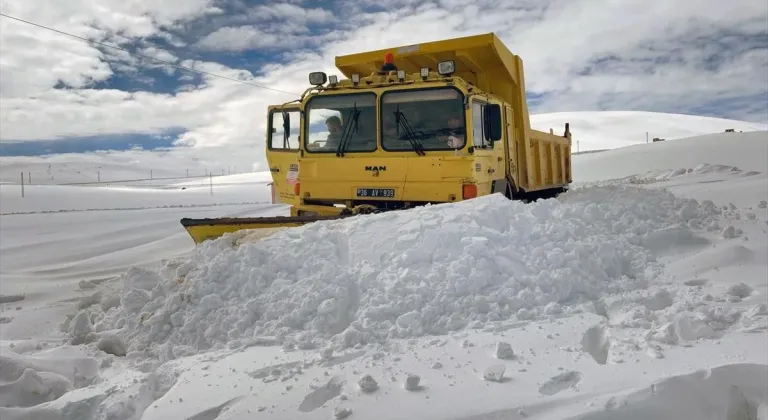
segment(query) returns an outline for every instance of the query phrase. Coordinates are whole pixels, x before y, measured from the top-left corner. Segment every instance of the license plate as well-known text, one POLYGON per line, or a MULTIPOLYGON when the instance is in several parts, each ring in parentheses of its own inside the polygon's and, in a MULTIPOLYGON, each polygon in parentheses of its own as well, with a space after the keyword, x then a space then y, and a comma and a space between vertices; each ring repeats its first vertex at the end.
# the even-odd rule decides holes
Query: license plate
POLYGON ((376 198, 394 198, 395 194, 395 190, 392 188, 357 188, 357 197, 376 198))

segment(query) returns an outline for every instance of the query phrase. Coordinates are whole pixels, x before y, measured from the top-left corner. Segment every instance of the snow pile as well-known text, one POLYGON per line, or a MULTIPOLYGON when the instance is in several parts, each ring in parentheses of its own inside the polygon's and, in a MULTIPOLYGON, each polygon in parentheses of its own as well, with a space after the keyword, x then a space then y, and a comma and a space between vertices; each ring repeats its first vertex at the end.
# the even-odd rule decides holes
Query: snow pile
MULTIPOLYGON (((287 348, 314 348, 328 345, 337 349, 400 338, 436 334, 511 320, 532 320, 579 312, 604 296, 643 290, 658 279, 661 267, 653 253, 653 237, 659 229, 712 229, 721 211, 711 203, 678 198, 668 192, 629 187, 608 187, 573 191, 558 199, 526 204, 511 202, 497 195, 459 203, 323 223, 283 231, 258 241, 234 246, 239 236, 233 235, 200 246, 190 260, 167 265, 158 274, 137 268, 126 273, 119 305, 87 316, 94 321, 83 328, 97 332, 114 330, 125 341, 128 351, 149 349, 164 359, 204 350, 267 343, 281 343, 287 348)), ((88 335, 80 326, 78 336, 88 335)))
POLYGON ((60 354, 55 350, 41 352, 34 356, 28 356, 17 353, 9 349, 4 349, 0 359, 0 407, 32 407, 45 402, 56 400, 66 393, 74 389, 90 385, 96 380, 99 364, 96 359, 82 355, 60 354))

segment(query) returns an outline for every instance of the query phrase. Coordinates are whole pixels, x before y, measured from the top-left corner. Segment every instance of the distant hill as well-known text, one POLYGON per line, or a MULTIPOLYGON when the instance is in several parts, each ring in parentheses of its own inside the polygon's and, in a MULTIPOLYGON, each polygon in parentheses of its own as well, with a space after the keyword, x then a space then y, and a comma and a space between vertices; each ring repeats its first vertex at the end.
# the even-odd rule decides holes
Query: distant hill
POLYGON ((576 140, 581 151, 617 148, 646 142, 646 131, 650 140, 657 137, 669 140, 718 133, 722 133, 727 129, 746 132, 768 130, 768 125, 757 123, 701 116, 635 111, 591 111, 587 112, 567 112, 530 115, 533 129, 548 131, 551 127, 557 135, 563 132, 565 123, 569 122, 574 141, 573 152, 577 151, 576 140))

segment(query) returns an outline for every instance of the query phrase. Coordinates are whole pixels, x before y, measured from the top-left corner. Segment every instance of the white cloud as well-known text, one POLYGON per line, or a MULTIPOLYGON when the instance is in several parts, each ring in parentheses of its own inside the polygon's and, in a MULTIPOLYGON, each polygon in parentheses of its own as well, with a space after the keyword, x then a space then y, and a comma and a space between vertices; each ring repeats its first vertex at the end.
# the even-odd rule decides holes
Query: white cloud
POLYGON ((166 50, 158 48, 151 46, 144 48, 140 49, 139 53, 146 56, 151 57, 155 59, 164 61, 169 62, 174 62, 178 61, 177 56, 166 50))
MULTIPOLYGON (((495 31, 525 62, 527 91, 544 95, 534 103, 538 112, 611 109, 657 110, 681 112, 721 100, 738 107, 727 116, 768 122, 765 106, 742 99, 768 93, 768 40, 765 30, 768 5, 750 0, 671 2, 581 0, 521 1, 484 0, 471 4, 457 0, 425 1, 393 0, 380 12, 364 12, 364 6, 377 2, 349 2, 342 7, 343 14, 314 7, 312 2, 259 6, 240 11, 242 16, 225 16, 224 10, 204 1, 129 2, 113 0, 69 2, 39 1, 33 6, 22 0, 4 1, 3 12, 95 39, 117 39, 114 34, 134 40, 153 35, 171 41, 179 50, 163 50, 143 42, 139 51, 208 71, 299 94, 307 87, 307 73, 318 70, 339 74, 333 67, 334 56, 367 50, 495 31), (258 77, 219 64, 184 61, 204 47, 207 54, 279 47, 288 63, 264 65, 258 77), (194 39, 184 38, 184 28, 208 13, 237 24, 213 28, 194 39), (308 23, 327 25, 318 38, 306 28, 308 23)), ((146 63, 116 51, 99 50, 87 44, 4 18, 0 19, 0 87, 2 91, 0 138, 32 140, 55 137, 157 132, 171 127, 188 129, 179 141, 199 147, 232 144, 263 150, 267 106, 293 100, 292 96, 204 75, 202 85, 187 86, 173 94, 89 89, 91 83, 146 63), (76 89, 69 91, 53 89, 60 80, 76 89)))
POLYGON ((207 50, 218 51, 240 51, 252 49, 273 50, 281 50, 301 46, 310 41, 311 37, 302 37, 286 33, 267 32, 256 26, 250 25, 245 26, 233 27, 223 27, 208 35, 198 42, 197 46, 207 50))
POLYGON ((258 6, 253 10, 253 14, 258 16, 265 20, 277 18, 278 19, 284 19, 288 21, 303 23, 310 23, 327 22, 333 19, 334 15, 329 11, 319 8, 312 8, 306 9, 296 5, 287 3, 276 3, 272 4, 258 6))

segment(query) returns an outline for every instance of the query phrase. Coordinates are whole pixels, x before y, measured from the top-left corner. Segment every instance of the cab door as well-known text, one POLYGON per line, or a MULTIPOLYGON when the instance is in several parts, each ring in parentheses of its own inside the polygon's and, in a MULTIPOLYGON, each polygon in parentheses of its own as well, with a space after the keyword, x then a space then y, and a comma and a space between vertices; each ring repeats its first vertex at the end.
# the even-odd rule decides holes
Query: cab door
POLYGON ((490 103, 485 100, 476 97, 472 99, 472 145, 474 149, 475 162, 474 169, 477 182, 479 195, 491 194, 495 192, 493 188, 498 188, 496 181, 505 179, 505 167, 504 148, 502 142, 491 142, 489 139, 489 134, 486 127, 485 112, 486 106, 490 103))
POLYGON ((295 185, 298 181, 299 168, 298 163, 301 132, 301 113, 299 104, 292 104, 288 105, 274 105, 268 107, 267 144, 266 157, 272 176, 275 202, 285 204, 298 205, 298 197, 295 193, 295 185))
POLYGON ((506 159, 507 171, 512 177, 516 183, 519 183, 519 174, 517 165, 518 161, 518 151, 516 133, 514 121, 513 109, 509 106, 505 106, 506 113, 506 126, 507 132, 505 138, 506 145, 505 149, 506 153, 506 159))

